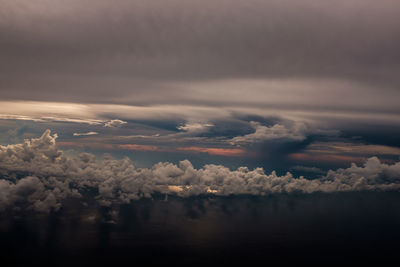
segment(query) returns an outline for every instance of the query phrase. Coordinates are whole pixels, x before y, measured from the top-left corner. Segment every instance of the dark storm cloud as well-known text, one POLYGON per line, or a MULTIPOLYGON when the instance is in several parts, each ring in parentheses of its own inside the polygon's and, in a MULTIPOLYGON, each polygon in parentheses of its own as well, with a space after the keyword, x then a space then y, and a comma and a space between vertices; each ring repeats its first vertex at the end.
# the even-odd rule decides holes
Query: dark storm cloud
POLYGON ((279 177, 275 172, 266 175, 262 168, 250 170, 246 167, 241 167, 233 171, 226 167, 219 165, 206 165, 200 169, 195 169, 191 163, 187 160, 182 161, 177 165, 167 162, 161 162, 150 168, 136 168, 129 159, 116 160, 107 155, 99 162, 93 154, 83 153, 75 157, 68 157, 57 148, 56 141, 57 135, 51 136, 48 129, 41 137, 26 141, 22 144, 0 146, 0 209, 30 209, 41 211, 59 210, 65 198, 81 198, 91 192, 102 206, 125 203, 142 198, 151 198, 153 194, 175 194, 181 197, 205 195, 227 196, 232 195, 264 195, 284 193, 288 194, 292 193, 337 192, 387 190, 399 190, 400 163, 389 165, 381 163, 378 158, 372 157, 361 167, 352 164, 349 168, 330 171, 323 178, 310 180, 303 177, 296 178, 290 173, 279 177))
MULTIPOLYGON (((398 14, 400 10, 399 1, 343 0, 332 2, 312 0, 290 1, 285 0, 267 1, 252 0, 248 1, 223 0, 213 1, 105 1, 13 1, 1 0, 0 23, 0 51, 1 86, 0 95, 2 99, 27 99, 90 102, 111 102, 145 104, 150 103, 172 103, 186 100, 190 103, 218 103, 224 100, 218 97, 198 95, 184 86, 176 86, 175 82, 195 82, 216 79, 300 79, 318 92, 322 85, 315 80, 352 81, 351 100, 360 104, 355 96, 378 88, 393 96, 399 96, 392 90, 400 84, 398 74, 400 61, 397 50, 400 45, 398 14)), ((381 103, 369 109, 399 110, 392 105, 385 106, 381 103)), ((229 94, 230 88, 221 88, 222 94, 229 94)), ((240 98, 227 99, 233 103, 239 102, 240 98)), ((319 104, 306 101, 298 104, 319 104)))

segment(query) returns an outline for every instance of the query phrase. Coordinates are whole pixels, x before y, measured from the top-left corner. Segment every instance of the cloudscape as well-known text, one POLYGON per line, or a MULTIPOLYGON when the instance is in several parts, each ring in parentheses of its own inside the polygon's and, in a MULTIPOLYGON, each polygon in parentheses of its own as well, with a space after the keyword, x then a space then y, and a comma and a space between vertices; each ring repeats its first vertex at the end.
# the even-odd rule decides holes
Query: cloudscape
POLYGON ((34 264, 67 265, 74 264, 122 264, 133 255, 139 265, 163 264, 192 265, 239 263, 255 264, 268 258, 271 262, 321 264, 329 259, 328 263, 390 261, 399 247, 394 242, 400 235, 397 225, 400 221, 400 89, 400 42, 399 1, 346 0, 328 1, 306 0, 202 0, 78 0, 0 0, 0 248, 9 266, 34 264))

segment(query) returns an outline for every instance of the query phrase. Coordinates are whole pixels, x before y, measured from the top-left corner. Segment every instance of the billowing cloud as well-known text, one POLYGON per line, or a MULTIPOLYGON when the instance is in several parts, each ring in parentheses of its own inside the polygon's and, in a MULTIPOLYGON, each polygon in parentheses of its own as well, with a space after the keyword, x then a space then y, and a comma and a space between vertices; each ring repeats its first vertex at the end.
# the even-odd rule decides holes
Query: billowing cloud
POLYGON ((206 131, 206 130, 215 125, 208 123, 186 123, 186 124, 178 126, 177 129, 179 130, 188 132, 193 133, 200 133, 206 131))
POLYGON ((259 143, 271 140, 280 140, 301 141, 306 138, 306 131, 307 129, 305 125, 300 123, 296 123, 289 128, 289 127, 280 124, 276 124, 272 126, 268 127, 269 126, 264 126, 257 122, 250 122, 251 126, 254 128, 255 132, 247 135, 235 137, 230 141, 233 144, 248 144, 259 143))
POLYGON ((41 137, 28 140, 21 144, 0 146, 0 209, 31 209, 41 211, 57 210, 61 207, 63 199, 74 197, 80 197, 89 191, 96 192, 96 198, 101 205, 110 205, 129 202, 144 197, 149 198, 155 193, 168 194, 176 194, 182 197, 210 194, 222 196, 246 194, 251 195, 264 195, 280 193, 286 193, 343 192, 369 190, 400 190, 400 162, 390 165, 381 163, 379 159, 375 157, 368 159, 363 166, 352 165, 348 168, 329 171, 325 177, 311 180, 303 177, 294 177, 289 173, 279 177, 275 172, 267 174, 260 167, 250 171, 247 167, 241 167, 234 171, 220 165, 206 165, 200 169, 195 169, 189 161, 185 160, 176 165, 168 162, 161 162, 150 168, 138 168, 127 158, 119 160, 106 156, 99 162, 93 154, 83 153, 76 157, 69 157, 57 148, 56 141, 57 135, 52 135, 48 129, 41 137))

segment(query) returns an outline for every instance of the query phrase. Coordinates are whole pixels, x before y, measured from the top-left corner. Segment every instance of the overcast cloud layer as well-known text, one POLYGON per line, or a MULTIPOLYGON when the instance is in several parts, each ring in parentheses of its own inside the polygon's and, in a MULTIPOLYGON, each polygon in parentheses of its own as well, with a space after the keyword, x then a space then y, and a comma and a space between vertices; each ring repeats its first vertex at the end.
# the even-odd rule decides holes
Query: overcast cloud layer
POLYGON ((394 0, 343 0, 333 1, 303 0, 297 1, 281 0, 263 1, 259 0, 239 1, 234 0, 200 1, 169 0, 163 1, 108 1, 88 0, 48 1, 0 0, 0 71, 0 96, 2 100, 27 100, 133 104, 138 105, 161 104, 224 105, 263 105, 290 108, 341 109, 398 113, 399 59, 400 34, 398 18, 400 3, 394 0))
POLYGON ((400 163, 389 165, 381 163, 375 156, 367 160, 364 165, 360 167, 353 164, 350 168, 331 171, 319 179, 310 180, 302 177, 295 178, 289 173, 283 176, 277 176, 275 172, 266 175, 261 167, 250 171, 246 166, 233 171, 223 166, 217 165, 207 165, 200 169, 194 169, 189 160, 181 161, 178 166, 167 162, 161 162, 148 169, 135 167, 129 159, 116 160, 106 156, 100 161, 93 154, 84 153, 74 157, 68 157, 56 147, 56 135, 50 136, 50 131, 46 131, 40 138, 27 140, 22 144, 0 146, 0 208, 17 210, 21 209, 30 209, 42 211, 58 210, 62 205, 62 201, 67 198, 94 197, 102 205, 109 206, 133 201, 143 197, 151 198, 154 193, 175 194, 182 197, 205 195, 227 196, 232 195, 264 195, 282 193, 302 193, 327 192, 325 193, 371 190, 400 190, 400 163))

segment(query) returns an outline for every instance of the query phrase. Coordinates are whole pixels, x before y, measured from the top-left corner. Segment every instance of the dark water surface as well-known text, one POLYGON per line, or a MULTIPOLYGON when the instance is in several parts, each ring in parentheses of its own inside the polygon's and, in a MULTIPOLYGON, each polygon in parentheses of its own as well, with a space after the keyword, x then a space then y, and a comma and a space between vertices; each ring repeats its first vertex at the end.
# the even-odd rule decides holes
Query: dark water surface
POLYGON ((119 207, 117 212, 91 205, 83 206, 75 202, 67 203, 61 211, 49 215, 30 213, 0 214, 0 246, 1 266, 30 266, 34 265, 69 266, 131 266, 160 264, 183 265, 222 265, 236 263, 250 265, 258 264, 263 266, 275 263, 339 264, 350 263, 363 263, 388 264, 394 260, 398 261, 400 230, 400 193, 368 193, 315 194, 311 195, 283 195, 264 197, 233 197, 223 198, 207 197, 183 199, 170 196, 167 202, 161 197, 152 200, 144 199, 119 207))

